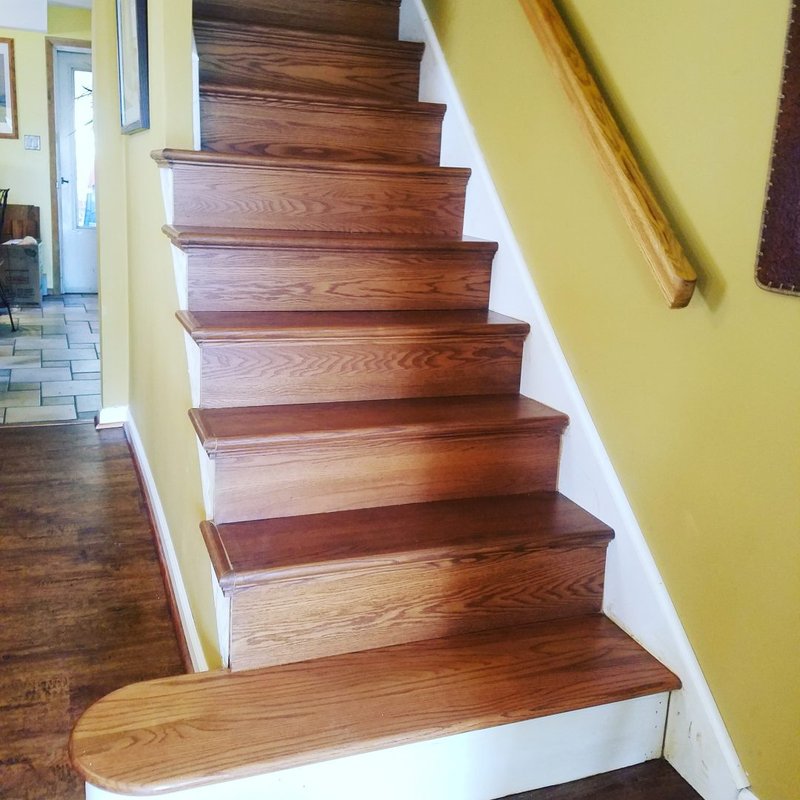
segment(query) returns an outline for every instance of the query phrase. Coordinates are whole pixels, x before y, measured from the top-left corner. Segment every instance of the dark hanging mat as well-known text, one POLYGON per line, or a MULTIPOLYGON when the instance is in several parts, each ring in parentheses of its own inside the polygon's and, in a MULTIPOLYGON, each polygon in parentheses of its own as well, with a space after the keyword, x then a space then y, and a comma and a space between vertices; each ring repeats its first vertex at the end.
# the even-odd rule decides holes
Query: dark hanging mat
POLYGON ((800 31, 796 4, 793 2, 787 38, 782 90, 773 147, 770 181, 768 188, 763 220, 756 276, 756 283, 766 290, 789 294, 800 295, 800 31))

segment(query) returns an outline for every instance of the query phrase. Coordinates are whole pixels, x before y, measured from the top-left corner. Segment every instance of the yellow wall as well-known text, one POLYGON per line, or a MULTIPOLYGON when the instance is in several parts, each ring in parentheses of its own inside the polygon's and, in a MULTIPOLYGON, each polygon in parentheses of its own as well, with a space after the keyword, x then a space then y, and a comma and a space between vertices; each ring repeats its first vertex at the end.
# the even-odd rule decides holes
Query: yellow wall
POLYGON ((623 120, 702 271, 699 289, 688 310, 668 311, 620 215, 603 176, 517 2, 513 0, 425 0, 508 213, 562 345, 667 584, 740 755, 761 800, 791 800, 800 787, 800 683, 800 412, 800 299, 766 293, 754 286, 753 271, 790 0, 565 0, 563 6, 613 95, 623 120))
POLYGON ((103 407, 127 404, 143 441, 163 505, 206 654, 212 666, 219 666, 208 557, 197 525, 204 517, 196 440, 187 416, 191 403, 182 330, 174 317, 177 301, 169 242, 160 230, 165 221, 158 168, 150 157, 151 151, 166 146, 192 148, 191 0, 149 0, 151 129, 126 136, 120 134, 117 86, 114 0, 94 0, 94 66, 96 77, 95 99, 98 130, 98 213, 101 301, 103 312, 103 407))
POLYGON ((0 37, 14 38, 19 139, 0 139, 0 188, 10 187, 9 202, 14 204, 37 205, 40 209, 42 247, 40 255, 42 266, 48 277, 48 286, 52 288, 52 251, 50 173, 45 36, 89 41, 91 37, 91 11, 64 7, 53 7, 48 10, 48 34, 0 28, 0 37), (41 135, 41 151, 24 151, 22 137, 27 134, 41 135))

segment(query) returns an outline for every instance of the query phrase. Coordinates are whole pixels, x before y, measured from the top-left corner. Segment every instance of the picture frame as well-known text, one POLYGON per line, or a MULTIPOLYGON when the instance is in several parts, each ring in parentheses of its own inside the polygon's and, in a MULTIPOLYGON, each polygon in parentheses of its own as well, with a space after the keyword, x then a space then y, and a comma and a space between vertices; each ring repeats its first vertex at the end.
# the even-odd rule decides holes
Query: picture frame
POLYGON ((125 135, 149 128, 149 95, 147 17, 147 0, 116 0, 118 60, 121 130, 125 135))
POLYGON ((17 119, 16 82, 14 54, 14 40, 9 38, 0 38, 0 138, 15 139, 19 138, 19 133, 17 119))

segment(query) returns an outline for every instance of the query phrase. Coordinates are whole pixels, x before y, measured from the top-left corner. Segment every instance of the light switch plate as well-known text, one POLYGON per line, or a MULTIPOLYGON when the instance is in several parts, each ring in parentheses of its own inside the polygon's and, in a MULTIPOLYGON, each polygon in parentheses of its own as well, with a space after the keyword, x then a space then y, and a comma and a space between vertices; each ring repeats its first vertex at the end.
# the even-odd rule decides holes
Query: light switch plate
POLYGON ((41 137, 38 135, 26 135, 23 137, 24 141, 24 150, 33 150, 37 151, 41 150, 41 137))

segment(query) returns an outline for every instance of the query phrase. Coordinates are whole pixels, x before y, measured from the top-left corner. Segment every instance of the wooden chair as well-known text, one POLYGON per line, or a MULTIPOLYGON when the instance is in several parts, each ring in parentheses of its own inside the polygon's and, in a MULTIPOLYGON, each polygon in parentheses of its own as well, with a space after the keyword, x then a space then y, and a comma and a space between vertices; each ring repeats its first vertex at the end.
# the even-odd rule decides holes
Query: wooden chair
MULTIPOLYGON (((17 330, 12 314, 10 304, 10 297, 8 291, 0 276, 0 313, 5 306, 9 316, 12 332, 17 330)), ((0 189, 0 232, 2 232, 5 220, 9 189, 0 189)), ((3 254, 0 250, 0 264, 3 260, 3 254)))

